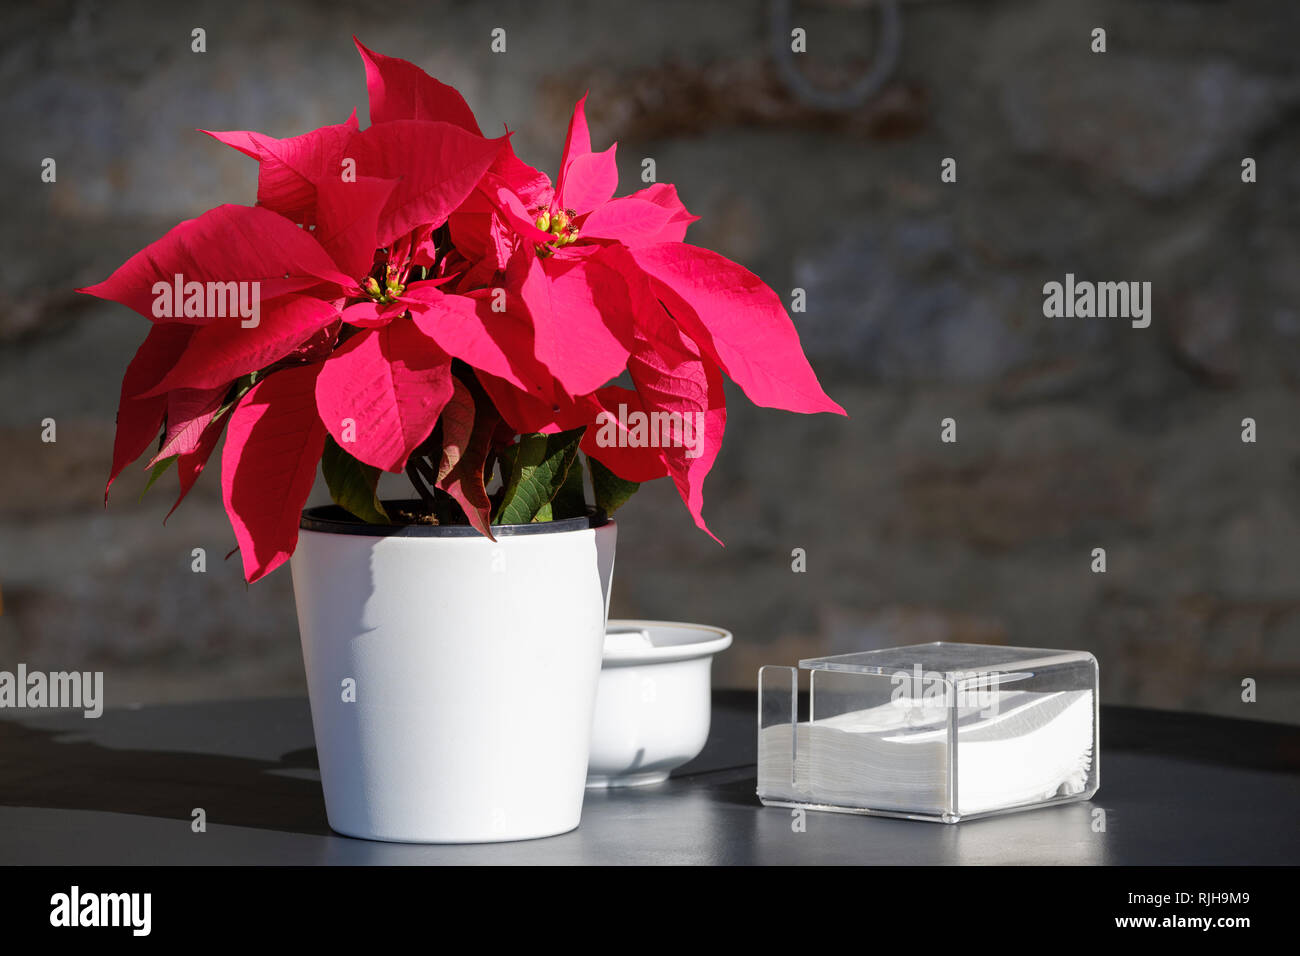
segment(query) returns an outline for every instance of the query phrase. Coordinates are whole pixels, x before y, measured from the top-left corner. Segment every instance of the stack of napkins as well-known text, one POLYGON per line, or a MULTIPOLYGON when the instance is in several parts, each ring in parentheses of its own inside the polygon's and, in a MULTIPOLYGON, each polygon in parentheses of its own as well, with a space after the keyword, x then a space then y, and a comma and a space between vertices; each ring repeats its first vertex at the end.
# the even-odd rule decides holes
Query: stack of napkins
MULTIPOLYGON (((948 805, 948 707, 940 700, 901 700, 798 725, 793 750, 790 725, 771 726, 760 731, 760 767, 765 767, 761 788, 767 798, 878 810, 916 811, 923 808, 941 809, 948 805)), ((1057 692, 996 691, 995 706, 959 709, 957 759, 957 809, 964 816, 1076 794, 1084 791, 1093 758, 1093 703, 1091 690, 1057 692)))

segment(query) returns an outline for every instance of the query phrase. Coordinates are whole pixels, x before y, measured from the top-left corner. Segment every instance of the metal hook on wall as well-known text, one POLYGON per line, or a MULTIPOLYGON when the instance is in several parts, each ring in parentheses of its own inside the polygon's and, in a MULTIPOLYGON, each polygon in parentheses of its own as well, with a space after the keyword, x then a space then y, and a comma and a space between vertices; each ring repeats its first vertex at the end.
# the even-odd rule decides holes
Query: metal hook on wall
POLYGON ((790 42, 792 23, 792 0, 770 0, 773 52, 779 75, 789 91, 809 107, 829 111, 847 111, 860 106, 877 93, 896 67, 901 46, 901 14, 898 0, 867 0, 866 6, 876 8, 879 21, 879 39, 870 68, 865 74, 843 89, 829 90, 815 85, 797 66, 790 42))

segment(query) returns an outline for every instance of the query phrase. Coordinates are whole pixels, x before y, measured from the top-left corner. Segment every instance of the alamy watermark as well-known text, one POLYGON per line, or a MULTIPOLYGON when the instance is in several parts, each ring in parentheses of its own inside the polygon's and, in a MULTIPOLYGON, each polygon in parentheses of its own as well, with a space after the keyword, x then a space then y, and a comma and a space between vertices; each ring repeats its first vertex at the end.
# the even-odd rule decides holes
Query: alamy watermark
POLYGON ((604 448, 682 447, 687 458, 698 458, 703 450, 704 412, 681 413, 657 411, 648 413, 637 410, 629 412, 627 404, 617 406, 617 414, 603 409, 595 418, 599 428, 596 435, 597 446, 604 448))
POLYGON ((909 710, 919 705, 932 704, 977 710, 984 717, 996 716, 999 711, 1000 695, 997 690, 1000 678, 998 674, 991 672, 963 671, 947 673, 924 671, 918 662, 911 671, 903 670, 895 671, 891 676, 891 703, 898 707, 909 710))
POLYGON ((1103 282, 1077 281, 1073 273, 1067 273, 1064 282, 1050 281, 1043 286, 1043 316, 1050 318, 1128 318, 1133 328, 1147 328, 1151 322, 1151 281, 1107 281, 1103 282))
POLYGON ((18 663, 16 672, 0 671, 0 709, 82 709, 86 718, 95 719, 101 717, 103 710, 103 672, 47 672, 28 671, 26 663, 18 663))
POLYGON ((260 323, 260 281, 184 281, 182 274, 175 274, 172 281, 160 280, 151 288, 154 298, 152 313, 155 318, 220 318, 239 317, 243 328, 256 328, 260 323))
POLYGON ((58 928, 96 927, 130 928, 134 936, 148 936, 151 931, 152 893, 144 892, 99 893, 83 892, 78 885, 72 885, 68 893, 57 893, 51 896, 50 926, 58 928))

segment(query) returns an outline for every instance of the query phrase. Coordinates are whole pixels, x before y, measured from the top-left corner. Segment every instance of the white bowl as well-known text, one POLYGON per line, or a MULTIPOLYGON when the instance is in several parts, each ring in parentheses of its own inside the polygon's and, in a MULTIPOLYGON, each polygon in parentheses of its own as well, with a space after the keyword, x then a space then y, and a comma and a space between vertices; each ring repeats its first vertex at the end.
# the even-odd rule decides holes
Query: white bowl
POLYGON ((708 737, 711 709, 710 675, 712 656, 730 646, 733 635, 724 629, 687 623, 632 620, 608 621, 593 723, 587 781, 587 788, 627 787, 661 783, 675 769, 700 754, 708 737))

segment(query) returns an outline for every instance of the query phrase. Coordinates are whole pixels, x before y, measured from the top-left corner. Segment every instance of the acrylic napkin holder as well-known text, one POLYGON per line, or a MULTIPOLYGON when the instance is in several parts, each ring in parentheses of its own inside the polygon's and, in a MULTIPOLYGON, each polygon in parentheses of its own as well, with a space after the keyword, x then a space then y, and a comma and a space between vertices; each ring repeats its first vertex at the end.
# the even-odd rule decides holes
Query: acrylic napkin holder
POLYGON ((764 805, 897 817, 945 823, 1090 799, 1099 787, 1098 666, 1095 657, 1085 652, 938 642, 799 661, 799 668, 768 665, 759 670, 758 796, 764 805), (800 719, 800 672, 807 674, 807 717, 800 719))

